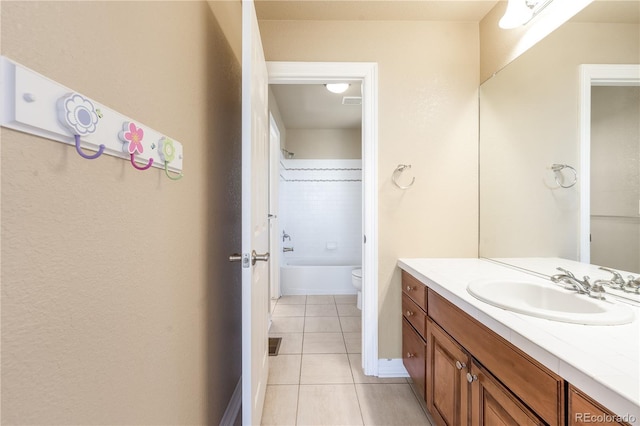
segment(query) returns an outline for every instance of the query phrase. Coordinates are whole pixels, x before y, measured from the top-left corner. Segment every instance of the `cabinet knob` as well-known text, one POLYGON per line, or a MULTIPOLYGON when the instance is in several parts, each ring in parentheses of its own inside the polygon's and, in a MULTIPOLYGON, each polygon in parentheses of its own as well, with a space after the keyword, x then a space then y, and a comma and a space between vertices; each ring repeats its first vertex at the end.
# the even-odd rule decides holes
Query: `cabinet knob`
POLYGON ((407 354, 407 358, 411 358, 415 357, 415 354, 411 354, 409 351, 407 354))
POLYGON ((406 290, 408 291, 412 291, 413 289, 414 288, 409 285, 407 285, 406 290))
POLYGON ((477 381, 478 378, 476 374, 473 375, 469 373, 467 373, 466 376, 468 382, 471 383, 475 381, 477 381))
POLYGON ((457 369, 460 370, 461 370, 466 367, 466 364, 464 362, 456 361, 455 364, 457 369))
POLYGON ((406 312, 406 316, 409 316, 407 317, 414 315, 414 313, 408 310, 406 312))

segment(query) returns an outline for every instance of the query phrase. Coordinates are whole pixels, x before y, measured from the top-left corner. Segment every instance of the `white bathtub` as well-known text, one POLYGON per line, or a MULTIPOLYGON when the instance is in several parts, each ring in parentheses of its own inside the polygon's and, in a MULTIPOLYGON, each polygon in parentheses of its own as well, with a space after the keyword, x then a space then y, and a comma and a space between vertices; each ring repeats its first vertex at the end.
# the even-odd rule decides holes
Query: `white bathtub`
POLYGON ((356 294, 357 292, 353 286, 351 280, 351 274, 352 270, 362 267, 355 261, 351 261, 339 262, 327 260, 305 259, 284 259, 284 263, 280 270, 280 275, 281 291, 282 295, 321 295, 344 294, 356 294))

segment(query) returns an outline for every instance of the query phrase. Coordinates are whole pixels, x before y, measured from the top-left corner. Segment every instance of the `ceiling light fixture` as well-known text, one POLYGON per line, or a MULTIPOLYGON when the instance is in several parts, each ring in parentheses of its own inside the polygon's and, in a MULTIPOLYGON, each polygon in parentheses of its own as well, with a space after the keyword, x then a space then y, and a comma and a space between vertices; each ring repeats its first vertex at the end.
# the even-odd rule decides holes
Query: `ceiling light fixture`
POLYGON ((343 93, 350 87, 350 83, 327 83, 329 84, 325 84, 325 86, 330 92, 338 94, 343 93))
POLYGON ((553 0, 508 0, 507 8, 504 15, 499 22, 499 27, 505 29, 512 29, 526 24, 542 11, 553 0))

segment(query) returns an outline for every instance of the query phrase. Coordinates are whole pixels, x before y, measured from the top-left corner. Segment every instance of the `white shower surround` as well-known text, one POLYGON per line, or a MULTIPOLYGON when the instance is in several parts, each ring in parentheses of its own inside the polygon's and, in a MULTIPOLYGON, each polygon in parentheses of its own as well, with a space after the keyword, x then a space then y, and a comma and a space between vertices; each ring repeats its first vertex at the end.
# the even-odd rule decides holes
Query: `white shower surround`
POLYGON ((318 294, 354 294, 355 290, 351 283, 351 271, 362 266, 362 180, 361 160, 282 160, 280 180, 280 226, 292 239, 283 242, 283 247, 293 247, 294 251, 283 254, 281 265, 281 291, 283 295, 318 294))

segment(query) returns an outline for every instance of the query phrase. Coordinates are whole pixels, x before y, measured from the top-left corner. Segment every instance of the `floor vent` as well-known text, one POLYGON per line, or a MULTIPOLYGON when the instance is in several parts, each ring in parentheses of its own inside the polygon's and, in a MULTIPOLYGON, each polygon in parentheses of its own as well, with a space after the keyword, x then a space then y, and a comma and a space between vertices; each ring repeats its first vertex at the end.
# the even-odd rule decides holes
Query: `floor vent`
POLYGON ((280 337, 276 337, 274 338, 270 337, 269 340, 269 356, 277 356, 281 342, 282 338, 280 337))

